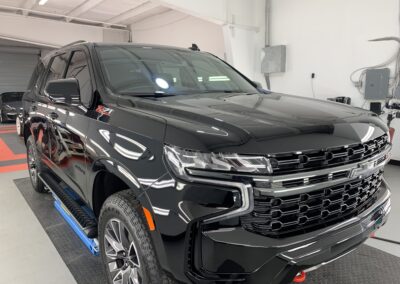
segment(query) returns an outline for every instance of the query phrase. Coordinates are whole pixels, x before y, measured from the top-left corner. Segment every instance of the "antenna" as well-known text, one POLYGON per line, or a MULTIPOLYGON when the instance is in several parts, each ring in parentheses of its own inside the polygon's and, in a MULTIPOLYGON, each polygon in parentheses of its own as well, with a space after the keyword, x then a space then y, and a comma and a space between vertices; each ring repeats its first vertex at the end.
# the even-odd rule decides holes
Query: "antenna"
POLYGON ((192 43, 192 46, 188 48, 191 50, 196 51, 200 51, 199 47, 196 45, 198 44, 192 43))

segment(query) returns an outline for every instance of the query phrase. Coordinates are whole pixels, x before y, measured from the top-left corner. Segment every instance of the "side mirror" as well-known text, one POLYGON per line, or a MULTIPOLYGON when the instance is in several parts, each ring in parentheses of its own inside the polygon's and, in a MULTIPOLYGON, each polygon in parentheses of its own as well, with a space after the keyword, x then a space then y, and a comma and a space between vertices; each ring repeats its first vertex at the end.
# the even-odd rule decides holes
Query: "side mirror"
POLYGON ((255 87, 258 89, 262 89, 263 88, 260 82, 256 81, 253 81, 254 88, 255 87))
POLYGON ((80 102, 80 92, 79 83, 77 79, 73 78, 63 79, 54 80, 47 82, 45 89, 45 94, 49 99, 55 103, 63 104, 78 105, 80 102))
POLYGON ((267 94, 272 93, 268 90, 264 89, 260 82, 254 81, 253 80, 253 85, 260 93, 267 94))

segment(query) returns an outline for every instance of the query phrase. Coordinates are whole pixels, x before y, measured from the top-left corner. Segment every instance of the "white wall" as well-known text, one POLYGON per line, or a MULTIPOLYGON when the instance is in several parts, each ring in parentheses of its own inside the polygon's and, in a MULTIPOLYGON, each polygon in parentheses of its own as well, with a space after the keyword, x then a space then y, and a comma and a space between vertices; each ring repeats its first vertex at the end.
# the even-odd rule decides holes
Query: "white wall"
POLYGON ((133 41, 138 42, 171 45, 183 47, 188 47, 193 42, 197 43, 201 50, 208 51, 226 60, 251 79, 264 83, 264 78, 261 72, 261 51, 265 44, 265 0, 206 0, 198 1, 176 0, 156 0, 162 4, 177 10, 148 18, 140 22, 131 25, 133 41))
POLYGON ((272 0, 271 7, 271 28, 270 35, 271 45, 287 44, 287 72, 271 76, 271 89, 276 91, 306 96, 312 96, 311 81, 311 73, 315 73, 314 86, 316 96, 323 99, 336 96, 351 96, 356 106, 362 106, 364 102, 363 98, 349 80, 350 73, 357 68, 373 65, 383 62, 395 53, 397 47, 396 43, 370 42, 367 40, 382 37, 399 35, 399 0, 272 0))
MULTIPOLYGON (((349 80, 349 76, 356 68, 375 65, 385 61, 393 55, 399 47, 395 42, 367 42, 371 39, 389 36, 399 36, 399 0, 271 0, 271 27, 270 35, 271 45, 287 44, 287 72, 280 74, 271 75, 271 89, 274 91, 312 97, 311 73, 315 73, 314 86, 316 97, 322 99, 338 96, 351 96, 354 106, 369 108, 362 96, 349 80)), ((392 125, 397 129, 394 141, 393 158, 400 160, 400 120, 395 120, 392 125)))
POLYGON ((138 43, 143 43, 169 45, 187 48, 193 43, 197 44, 201 50, 210 52, 224 59, 225 48, 224 44, 222 28, 220 25, 183 13, 176 11, 171 11, 166 13, 148 18, 137 23, 131 24, 133 42, 138 43))
POLYGON ((265 80, 261 70, 262 47, 265 47, 265 0, 254 0, 250 1, 234 0, 229 0, 227 4, 227 12, 228 16, 227 23, 223 25, 227 58, 227 61, 249 78, 265 85, 265 80))

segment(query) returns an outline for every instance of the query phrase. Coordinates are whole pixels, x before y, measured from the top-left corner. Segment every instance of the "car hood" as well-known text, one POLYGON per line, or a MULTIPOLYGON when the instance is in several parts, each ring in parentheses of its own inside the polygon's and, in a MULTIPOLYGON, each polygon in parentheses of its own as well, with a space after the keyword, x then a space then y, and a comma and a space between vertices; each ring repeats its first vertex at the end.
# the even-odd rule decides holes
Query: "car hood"
POLYGON ((164 118, 167 125, 165 137, 165 143, 172 144, 180 147, 204 151, 248 153, 272 153, 318 149, 364 142, 384 134, 388 130, 383 122, 371 112, 337 103, 275 93, 267 94, 228 94, 214 93, 212 94, 186 95, 151 99, 137 98, 130 98, 130 103, 124 102, 124 106, 129 105, 141 111, 164 118))

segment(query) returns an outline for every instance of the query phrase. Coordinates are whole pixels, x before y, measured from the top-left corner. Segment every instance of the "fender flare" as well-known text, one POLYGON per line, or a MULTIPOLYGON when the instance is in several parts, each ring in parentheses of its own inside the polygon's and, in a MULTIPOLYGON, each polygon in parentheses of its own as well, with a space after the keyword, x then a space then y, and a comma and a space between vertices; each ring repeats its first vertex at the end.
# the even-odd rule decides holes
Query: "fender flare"
MULTIPOLYGON (((135 175, 127 168, 121 163, 117 160, 113 158, 103 156, 105 157, 100 157, 94 161, 91 166, 91 170, 94 174, 92 179, 89 184, 93 186, 97 176, 105 171, 113 174, 119 178, 127 184, 130 190, 133 190, 139 201, 141 205, 147 208, 151 213, 154 217, 154 213, 151 202, 146 192, 143 188, 135 175)), ((160 233, 156 231, 150 235, 154 243, 159 260, 161 262, 166 266, 168 266, 166 261, 167 257, 166 253, 160 233)), ((90 201, 92 208, 93 206, 93 200, 94 188, 91 193, 92 197, 90 201)))
MULTIPOLYGON (((110 173, 114 175, 120 179, 127 185, 129 189, 134 191, 135 195, 142 205, 152 210, 150 201, 145 191, 141 185, 137 177, 130 170, 117 160, 111 157, 104 156, 98 158, 92 162, 90 169, 94 174, 93 179, 89 181, 89 185, 93 187, 96 177, 104 171, 110 173)), ((92 189, 91 195, 92 197, 90 202, 93 207, 93 199, 94 189, 92 189)))

